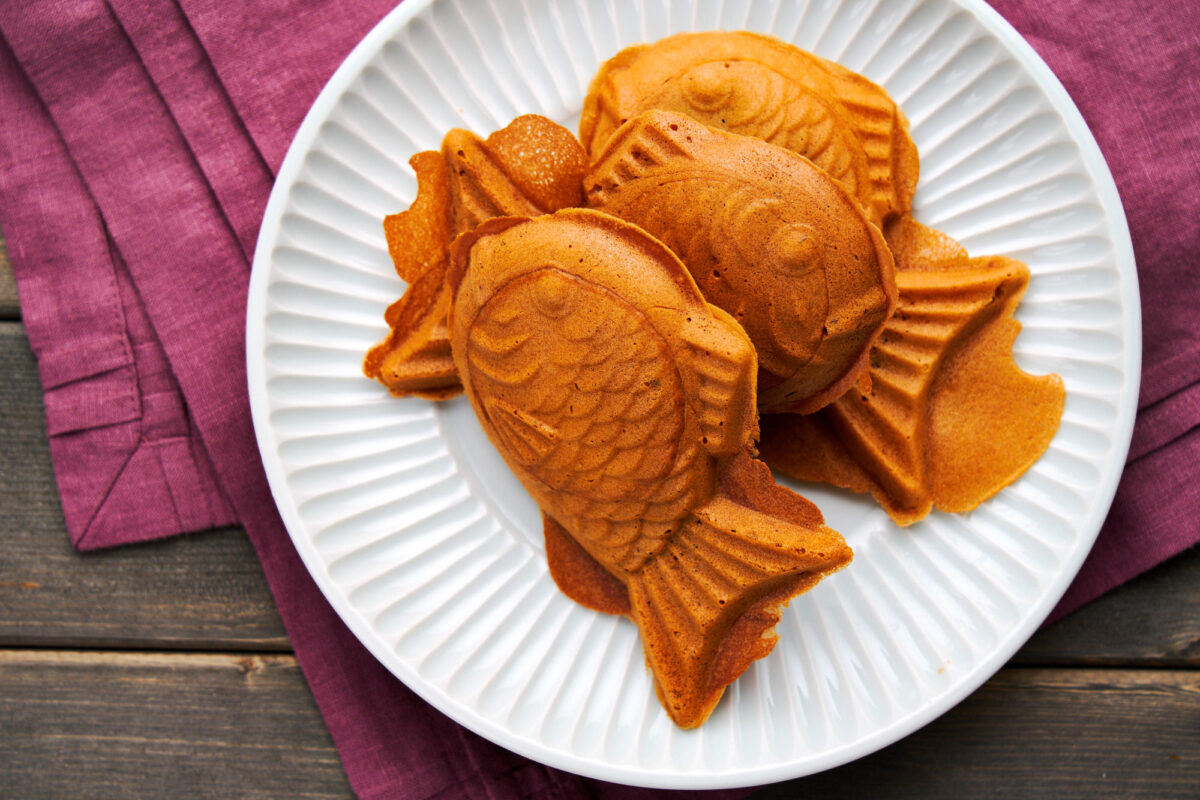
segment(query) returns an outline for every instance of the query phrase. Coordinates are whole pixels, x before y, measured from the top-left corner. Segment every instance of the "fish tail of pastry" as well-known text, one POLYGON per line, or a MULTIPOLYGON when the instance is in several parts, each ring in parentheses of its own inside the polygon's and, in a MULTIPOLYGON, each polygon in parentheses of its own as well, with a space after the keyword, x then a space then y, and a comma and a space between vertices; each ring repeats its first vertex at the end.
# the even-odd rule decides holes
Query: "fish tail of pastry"
POLYGON ((400 278, 411 284, 427 272, 445 263, 453 233, 453 217, 450 175, 445 161, 437 151, 423 151, 414 155, 409 162, 416 174, 418 188, 416 198, 408 210, 384 217, 383 226, 389 253, 400 278))
POLYGON ((536 216, 544 212, 515 185, 506 172, 504 164, 488 143, 469 131, 456 129, 449 132, 444 139, 441 152, 447 165, 447 173, 451 182, 452 209, 455 235, 468 231, 487 219, 502 216, 536 216))
POLYGON ((417 396, 433 400, 444 400, 461 393, 462 387, 452 356, 446 321, 450 300, 450 293, 444 282, 445 264, 429 270, 412 284, 401 298, 388 309, 385 318, 392 330, 386 339, 368 352, 363 365, 364 374, 381 382, 396 396, 417 396))
POLYGON ((706 720, 724 691, 753 661, 770 653, 777 639, 774 630, 788 601, 849 562, 853 554, 839 533, 825 526, 819 511, 806 500, 775 485, 765 466, 744 456, 723 475, 720 493, 697 510, 662 550, 627 582, 631 616, 641 631, 646 657, 656 679, 656 690, 669 716, 682 728, 696 727, 706 720))
POLYGON ((684 120, 688 124, 694 124, 685 117, 662 111, 651 111, 621 126, 612 136, 596 159, 590 174, 599 178, 588 190, 589 200, 593 206, 602 205, 610 192, 618 191, 623 184, 635 179, 675 158, 689 155, 691 138, 684 133, 678 133, 678 120, 684 120))

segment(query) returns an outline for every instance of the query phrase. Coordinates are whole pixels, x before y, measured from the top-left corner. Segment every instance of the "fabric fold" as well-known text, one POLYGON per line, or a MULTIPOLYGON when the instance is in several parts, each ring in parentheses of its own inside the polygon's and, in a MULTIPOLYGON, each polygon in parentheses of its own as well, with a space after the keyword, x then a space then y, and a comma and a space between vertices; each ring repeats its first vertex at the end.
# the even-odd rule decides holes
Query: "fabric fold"
POLYGON ((214 196, 216 202, 239 241, 246 263, 252 260, 262 213, 275 177, 255 145, 185 15, 177 5, 149 0, 109 0, 109 5, 182 136, 214 196))
POLYGON ((1132 437, 1127 463, 1132 463, 1174 443, 1200 425, 1200 381, 1197 381, 1139 410, 1132 437))
MULTIPOLYGON (((1139 398, 1139 410, 1153 405, 1173 394, 1200 382, 1200 344, 1194 347, 1180 347, 1178 351, 1158 361, 1146 364, 1144 368, 1139 398)), ((1145 313, 1153 314, 1155 309, 1144 309, 1145 313)))
POLYGON ((394 0, 361 0, 352 3, 324 1, 297 4, 288 0, 259 0, 235 4, 219 0, 179 0, 182 8, 271 172, 277 172, 299 125, 324 84, 363 36, 399 3, 394 0))
POLYGON ((15 272, 26 331, 37 360, 45 394, 47 433, 68 532, 76 548, 95 549, 232 524, 234 515, 216 483, 206 454, 197 446, 177 387, 92 199, 50 119, 5 41, 0 42, 0 103, 7 111, 6 124, 21 134, 0 137, 0 217, 15 272), (154 390, 150 429, 143 429, 144 390, 154 390), (164 425, 160 408, 169 403, 172 422, 164 425))

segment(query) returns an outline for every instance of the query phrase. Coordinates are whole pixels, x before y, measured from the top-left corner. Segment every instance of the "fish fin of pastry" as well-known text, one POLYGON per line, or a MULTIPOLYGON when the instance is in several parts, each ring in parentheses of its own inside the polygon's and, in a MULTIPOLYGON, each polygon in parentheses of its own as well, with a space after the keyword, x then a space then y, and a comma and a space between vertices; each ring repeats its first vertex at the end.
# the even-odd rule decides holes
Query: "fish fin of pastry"
POLYGON ((980 265, 936 272, 908 271, 896 274, 902 303, 871 350, 871 390, 865 394, 854 388, 823 412, 842 442, 878 485, 875 494, 896 522, 904 526, 926 515, 931 507, 927 440, 931 389, 943 365, 971 334, 1000 311, 996 301, 1006 283, 1015 280, 1017 261, 1000 266, 980 265))
POLYGON ((455 235, 465 232, 487 219, 502 216, 535 216, 584 203, 582 182, 588 167, 588 158, 570 131, 540 115, 523 115, 484 139, 461 129, 452 130, 444 138, 441 151, 452 183, 452 214, 455 235))
POLYGON ((440 151, 423 151, 413 156, 409 163, 417 174, 418 196, 408 210, 384 217, 384 229, 389 251, 400 277, 410 284, 429 266, 445 259, 452 238, 495 216, 533 216, 583 204, 582 179, 587 170, 587 156, 570 131, 539 115, 524 115, 483 139, 464 129, 453 129, 445 135, 440 151))
MULTIPOLYGON (((689 317, 680 328, 681 333, 674 353, 687 400, 700 424, 703 444, 713 455, 731 455, 740 451, 750 439, 757 439, 757 414, 755 408, 757 361, 752 343, 742 328, 731 315, 716 306, 707 305, 711 316, 699 314, 689 317)), ((672 309, 657 309, 653 314, 686 314, 672 309)))
POLYGON ((865 394, 854 388, 823 412, 845 447, 872 477, 874 495, 898 524, 907 525, 925 516, 931 507, 927 452, 930 391, 942 365, 971 333, 996 313, 995 300, 1005 281, 1012 277, 1008 270, 972 267, 938 272, 900 272, 897 276, 902 302, 871 351, 871 390, 865 394))
POLYGON ((559 432, 552 426, 519 407, 500 398, 490 398, 484 402, 484 411, 494 426, 496 431, 512 454, 526 465, 530 465, 546 456, 554 447, 559 437, 559 432))
MULTIPOLYGON (((851 561, 852 552, 839 533, 825 526, 817 508, 797 496, 781 514, 757 505, 772 489, 743 490, 736 498, 721 493, 699 509, 660 553, 630 577, 628 588, 632 618, 638 625, 659 698, 670 717, 683 728, 697 727, 709 716, 726 687, 758 659, 770 653, 776 641, 774 630, 788 601, 851 561)), ((749 482, 773 481, 764 466, 760 473, 747 465, 745 469, 749 482)))
POLYGON ((368 352, 363 365, 364 374, 381 382, 396 396, 412 395, 432 400, 445 400, 462 392, 462 386, 452 358, 446 318, 450 307, 450 293, 444 281, 445 261, 429 269, 407 288, 403 296, 386 311, 385 318, 392 330, 386 339, 368 352))
POLYGON ((603 613, 622 615, 630 613, 629 597, 624 585, 593 558, 557 521, 543 513, 543 522, 546 556, 551 577, 562 592, 584 607, 603 613))
POLYGON ((821 59, 830 79, 830 88, 845 112, 844 123, 859 141, 865 155, 869 185, 865 194, 877 222, 909 211, 918 179, 919 167, 918 152, 909 132, 909 123, 903 112, 882 88, 866 78, 830 61, 821 59))

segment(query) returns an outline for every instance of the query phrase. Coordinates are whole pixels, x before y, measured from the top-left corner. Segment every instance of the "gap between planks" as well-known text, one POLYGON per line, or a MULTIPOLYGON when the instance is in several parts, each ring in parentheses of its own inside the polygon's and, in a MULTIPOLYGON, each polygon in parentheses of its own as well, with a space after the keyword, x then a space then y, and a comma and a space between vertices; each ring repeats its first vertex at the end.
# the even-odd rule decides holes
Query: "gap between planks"
POLYGON ((243 670, 270 666, 299 667, 294 654, 196 651, 181 652, 162 650, 116 650, 17 648, 0 648, 0 667, 25 664, 106 666, 113 665, 133 668, 182 667, 223 668, 235 666, 243 670))
POLYGON ((15 280, 10 260, 9 260, 2 232, 0 232, 0 320, 14 320, 21 319, 15 280))
MULTIPOLYGON (((180 668, 185 667, 224 668, 236 665, 243 669, 253 666, 279 666, 298 667, 298 661, 292 651, 183 650, 136 648, 123 649, 78 647, 74 648, 50 648, 42 646, 6 646, 0 647, 0 667, 24 664, 107 666, 180 668)), ((1128 664, 1104 665, 1043 665, 1027 663, 1008 663, 994 676, 1042 673, 1070 675, 1072 679, 1105 674, 1131 676, 1138 682, 1154 682, 1160 680, 1200 681, 1200 667, 1191 664, 1180 667, 1128 664)), ((1194 689, 1200 694, 1200 682, 1194 689)))

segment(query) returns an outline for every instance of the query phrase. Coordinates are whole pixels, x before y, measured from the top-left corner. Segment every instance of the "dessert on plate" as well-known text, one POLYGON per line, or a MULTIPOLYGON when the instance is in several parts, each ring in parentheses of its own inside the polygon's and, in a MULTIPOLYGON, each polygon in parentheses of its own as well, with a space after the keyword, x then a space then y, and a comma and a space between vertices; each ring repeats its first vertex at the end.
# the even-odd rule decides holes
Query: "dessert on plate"
POLYGON ((1058 427, 1065 401, 1065 389, 1058 375, 1033 376, 1018 368, 1011 347, 1021 325, 1012 316, 1031 276, 1020 261, 1000 256, 971 257, 954 239, 903 216, 888 227, 888 240, 895 255, 900 304, 870 353, 869 388, 858 386, 815 415, 774 415, 763 418, 762 456, 772 467, 801 480, 825 482, 860 492, 870 491, 897 524, 908 525, 926 516, 933 506, 950 513, 970 510, 1024 473, 1045 451, 1058 427))
POLYGON ((656 108, 685 114, 713 127, 762 139, 807 157, 856 196, 872 221, 879 225, 910 209, 919 171, 918 156, 903 113, 885 90, 855 72, 772 37, 737 30, 677 34, 652 43, 630 46, 605 62, 591 82, 583 107, 579 138, 593 158, 617 128, 642 112, 656 108))
POLYGON ((452 293, 449 321, 451 348, 466 394, 487 435, 544 513, 548 562, 555 581, 567 595, 594 609, 628 615, 637 625, 659 698, 670 718, 684 728, 699 726, 708 716, 728 684, 773 648, 782 605, 852 559, 851 550, 810 502, 775 483, 767 467, 754 459, 756 358, 749 338, 729 314, 706 302, 684 266, 669 249, 637 227, 593 210, 567 210, 535 219, 503 218, 489 221, 455 242, 447 283, 452 293))
POLYGON ((879 229, 870 222, 854 197, 808 159, 759 139, 727 133, 673 112, 649 111, 630 120, 616 130, 596 156, 586 181, 589 206, 637 224, 671 248, 682 259, 707 300, 732 314, 748 332, 759 361, 758 406, 762 412, 814 412, 842 395, 866 368, 868 351, 896 306, 892 256, 879 229))
POLYGON ((451 130, 440 149, 413 156, 419 194, 410 208, 383 220, 388 249, 407 291, 385 314, 391 333, 367 354, 363 371, 396 394, 443 400, 464 391, 487 436, 541 509, 549 574, 567 596, 594 610, 628 616, 637 626, 659 699, 672 721, 689 729, 705 722, 728 684, 772 650, 783 605, 852 560, 851 549, 810 501, 775 483, 767 464, 789 475, 871 493, 900 526, 938 509, 968 511, 1022 474, 1046 450, 1062 415, 1065 391, 1059 377, 1027 375, 1013 360, 1014 311, 1029 282, 1026 265, 1002 256, 973 258, 952 238, 917 223, 910 214, 919 161, 903 114, 883 89, 844 68, 772 38, 741 32, 683 34, 626 49, 601 66, 586 97, 578 139, 549 119, 527 114, 486 138, 451 130))
POLYGON ((363 368, 366 375, 382 382, 394 395, 415 395, 439 401, 462 391, 451 359, 444 321, 449 304, 443 281, 452 238, 495 216, 536 215, 583 203, 582 179, 589 163, 573 133, 544 117, 530 114, 517 117, 507 126, 483 139, 468 131, 456 129, 446 134, 440 151, 422 151, 409 160, 417 176, 418 194, 409 209, 386 217, 383 224, 388 249, 400 278, 409 284, 403 296, 384 312, 390 331, 386 339, 367 353, 363 368))

